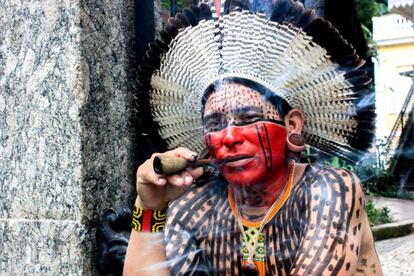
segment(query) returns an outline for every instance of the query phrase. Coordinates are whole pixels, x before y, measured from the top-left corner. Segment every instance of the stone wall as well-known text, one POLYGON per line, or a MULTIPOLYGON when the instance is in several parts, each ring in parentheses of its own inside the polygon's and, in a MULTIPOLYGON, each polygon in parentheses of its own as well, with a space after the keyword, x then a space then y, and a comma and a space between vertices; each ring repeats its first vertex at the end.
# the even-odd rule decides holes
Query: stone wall
POLYGON ((131 151, 130 98, 134 78, 134 0, 109 1, 77 0, 0 0, 0 124, 0 275, 28 274, 33 275, 59 274, 70 275, 96 275, 94 235, 99 218, 104 208, 112 206, 126 206, 133 189, 134 163, 131 151))

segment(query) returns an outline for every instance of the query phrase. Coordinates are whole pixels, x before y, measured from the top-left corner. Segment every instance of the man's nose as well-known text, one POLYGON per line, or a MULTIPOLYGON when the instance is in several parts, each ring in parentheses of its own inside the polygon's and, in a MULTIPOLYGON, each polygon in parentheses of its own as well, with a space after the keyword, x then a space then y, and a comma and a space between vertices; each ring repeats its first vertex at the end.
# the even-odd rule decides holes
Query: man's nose
POLYGON ((238 128, 233 126, 229 126, 231 127, 227 127, 224 131, 223 144, 227 147, 232 147, 243 142, 243 136, 238 128))

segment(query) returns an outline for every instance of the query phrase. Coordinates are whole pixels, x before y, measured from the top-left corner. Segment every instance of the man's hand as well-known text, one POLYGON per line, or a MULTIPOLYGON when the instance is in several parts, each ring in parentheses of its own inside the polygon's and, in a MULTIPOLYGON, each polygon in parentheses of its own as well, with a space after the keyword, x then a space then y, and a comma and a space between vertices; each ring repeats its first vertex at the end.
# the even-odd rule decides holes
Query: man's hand
MULTIPOLYGON (((196 168, 188 169, 176 174, 165 176, 156 174, 153 169, 153 161, 156 156, 168 156, 185 158, 189 161, 194 161, 197 156, 195 153, 185 148, 180 148, 160 154, 160 153, 154 154, 139 167, 137 171, 137 181, 136 186, 138 194, 135 204, 138 207, 145 209, 161 210, 167 208, 169 202, 178 198, 185 192, 186 188, 192 184, 192 182, 203 174, 203 168, 196 168)), ((171 274, 166 261, 164 239, 163 233, 153 233, 137 232, 132 230, 128 246, 123 273, 123 275, 164 275, 166 276, 171 274)))
POLYGON ((159 210, 166 209, 170 201, 174 200, 183 195, 187 187, 191 185, 195 179, 199 178, 203 173, 203 168, 189 168, 179 173, 166 176, 155 173, 153 166, 153 161, 156 156, 170 156, 183 158, 189 161, 193 161, 197 158, 197 154, 185 148, 178 148, 173 150, 162 153, 155 153, 140 166, 137 171, 137 180, 136 187, 138 195, 135 205, 138 207, 145 209, 157 209, 159 210))

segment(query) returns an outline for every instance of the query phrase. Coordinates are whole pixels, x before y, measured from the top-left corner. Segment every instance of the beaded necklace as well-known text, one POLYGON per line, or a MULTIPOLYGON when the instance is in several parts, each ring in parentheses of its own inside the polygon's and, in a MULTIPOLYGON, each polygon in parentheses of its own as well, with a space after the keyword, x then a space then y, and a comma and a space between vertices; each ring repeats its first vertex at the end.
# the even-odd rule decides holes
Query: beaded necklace
POLYGON ((262 220, 259 222, 252 223, 242 217, 234 199, 233 190, 229 185, 228 198, 232 210, 242 234, 244 242, 244 245, 242 253, 248 253, 243 255, 243 266, 242 264, 243 275, 265 275, 265 262, 266 258, 265 249, 265 238, 262 232, 264 227, 276 214, 287 200, 290 194, 292 188, 295 168, 295 162, 291 160, 289 176, 287 183, 278 197, 269 209, 262 220), (248 229, 248 231, 245 230, 245 225, 248 229))

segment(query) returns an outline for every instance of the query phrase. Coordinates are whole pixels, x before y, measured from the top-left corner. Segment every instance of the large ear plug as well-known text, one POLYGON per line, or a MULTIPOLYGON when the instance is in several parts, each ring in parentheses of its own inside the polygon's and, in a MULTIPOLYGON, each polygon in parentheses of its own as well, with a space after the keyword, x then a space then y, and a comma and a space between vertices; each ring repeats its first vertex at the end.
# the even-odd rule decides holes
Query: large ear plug
POLYGON ((294 133, 290 133, 287 137, 287 146, 288 150, 287 155, 289 159, 296 161, 294 162, 298 162, 300 161, 301 151, 302 153, 305 149, 305 141, 304 137, 300 134, 294 133))
POLYGON ((289 134, 287 137, 287 146, 290 151, 296 153, 301 154, 299 153, 305 150, 305 141, 304 137, 300 134, 296 133, 289 133, 289 134))

